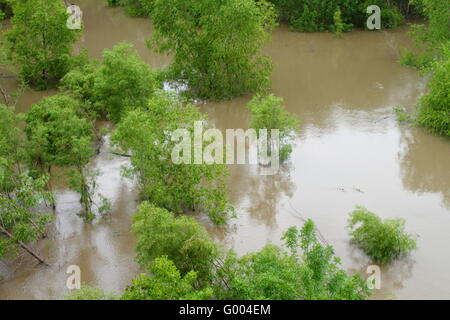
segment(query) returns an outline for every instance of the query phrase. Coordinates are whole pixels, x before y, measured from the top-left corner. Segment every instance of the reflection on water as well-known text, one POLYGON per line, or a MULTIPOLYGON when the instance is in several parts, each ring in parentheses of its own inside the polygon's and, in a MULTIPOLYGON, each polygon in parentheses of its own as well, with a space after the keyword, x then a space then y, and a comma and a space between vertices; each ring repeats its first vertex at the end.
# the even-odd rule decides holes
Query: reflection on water
MULTIPOLYGON (((203 216, 197 217, 216 240, 242 254, 262 248, 267 243, 280 243, 281 234, 293 225, 302 226, 304 219, 312 218, 323 235, 341 258, 346 269, 363 275, 371 261, 361 252, 350 245, 346 227, 348 215, 358 203, 383 217, 401 217, 407 219, 407 230, 419 235, 418 248, 411 256, 382 268, 382 289, 374 294, 374 298, 450 299, 450 257, 448 253, 450 217, 450 141, 426 133, 420 129, 408 129, 397 124, 392 107, 400 104, 413 109, 426 84, 414 70, 402 67, 398 62, 400 48, 409 45, 406 27, 386 32, 353 31, 340 39, 329 33, 291 33, 286 26, 275 30, 271 44, 265 50, 275 63, 272 92, 285 99, 286 108, 297 117, 301 125, 291 160, 275 176, 260 176, 255 166, 231 166, 230 184, 232 201, 237 206, 237 218, 224 227, 215 227, 203 216)), ((105 290, 120 292, 140 270, 134 262, 134 238, 130 231, 131 217, 135 213, 136 196, 131 183, 120 178, 120 168, 124 159, 112 158, 104 151, 92 164, 103 171, 100 181, 100 192, 113 201, 113 211, 110 217, 91 224, 85 224, 77 217, 78 197, 70 191, 60 191, 57 196, 58 210, 50 239, 39 244, 39 249, 52 265, 48 268, 39 266, 27 258, 0 267, 8 278, 0 284, 0 298, 57 298, 67 292, 65 270, 70 263, 82 266, 82 280, 105 290)), ((147 50, 145 40, 151 37, 152 27, 148 20, 128 18, 121 8, 107 8, 104 1, 74 0, 84 12, 85 34, 78 47, 87 46, 93 57, 100 57, 102 50, 124 40, 134 43, 141 56, 156 68, 166 66, 170 59, 147 50)), ((248 128, 249 115, 245 104, 252 98, 248 96, 221 103, 204 103, 200 107, 220 130, 248 128)), ((21 100, 17 110, 24 111, 43 94, 29 91, 21 100)))
POLYGON ((432 194, 440 194, 445 205, 450 209, 450 171, 449 167, 450 161, 450 155, 449 140, 445 138, 440 138, 427 134, 422 130, 410 130, 403 133, 402 140, 403 148, 399 155, 401 163, 403 182, 406 188, 416 193, 421 194, 427 193, 432 194))

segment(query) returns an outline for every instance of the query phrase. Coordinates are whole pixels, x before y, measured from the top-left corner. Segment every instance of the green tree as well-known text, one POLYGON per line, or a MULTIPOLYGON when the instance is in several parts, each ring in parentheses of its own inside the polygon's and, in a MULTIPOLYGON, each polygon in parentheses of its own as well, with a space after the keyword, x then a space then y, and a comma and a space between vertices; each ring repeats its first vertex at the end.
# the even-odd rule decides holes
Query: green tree
POLYGON ((61 81, 61 89, 69 91, 78 99, 86 105, 85 109, 87 114, 97 115, 101 114, 106 115, 114 122, 119 122, 121 118, 127 111, 140 107, 144 107, 149 99, 160 85, 156 78, 156 73, 139 56, 131 44, 125 43, 120 43, 111 50, 106 49, 103 53, 103 58, 102 62, 95 60, 86 60, 68 73, 61 81))
POLYGON ((269 77, 272 67, 267 57, 261 55, 260 50, 268 38, 275 25, 275 10, 266 1, 240 0, 156 0, 151 18, 156 29, 151 44, 161 52, 170 53, 174 55, 172 64, 169 69, 169 78, 173 79, 178 85, 187 86, 192 96, 208 99, 228 99, 262 89, 269 88, 269 77))
POLYGON ((137 279, 133 280, 132 285, 128 287, 121 299, 126 300, 206 300, 212 298, 213 292, 211 288, 203 288, 198 290, 195 286, 197 278, 196 272, 191 271, 182 276, 180 272, 176 267, 172 261, 167 258, 167 256, 163 256, 159 258, 156 258, 149 268, 150 275, 141 274, 137 279))
MULTIPOLYGON (((268 139, 272 145, 273 139, 271 130, 275 129, 279 130, 279 148, 280 160, 283 161, 287 159, 292 151, 292 147, 295 137, 295 130, 297 130, 299 125, 297 120, 289 113, 285 109, 283 105, 283 99, 272 94, 265 96, 257 95, 249 102, 248 107, 251 114, 250 127, 256 129, 258 134, 260 129, 267 129, 268 139)), ((269 149, 272 150, 273 147, 269 149)))
POLYGON ((126 111, 138 107, 144 107, 151 96, 157 88, 156 74, 139 56, 131 44, 124 43, 120 43, 111 50, 105 50, 103 54, 103 60, 99 70, 98 75, 95 79, 94 87, 96 98, 95 104, 98 109, 106 112, 113 121, 118 122, 126 111))
POLYGON ((277 246, 269 245, 258 251, 237 259, 234 253, 229 254, 218 271, 218 276, 223 281, 217 281, 216 292, 219 299, 264 299, 279 300, 294 299, 317 300, 323 299, 332 300, 358 300, 366 298, 370 292, 365 283, 358 275, 350 276, 340 267, 340 259, 334 256, 333 248, 329 246, 324 246, 317 240, 314 223, 310 219, 300 231, 295 227, 290 228, 285 234, 283 238, 290 253, 277 246))
POLYGON ((160 92, 149 101, 147 107, 129 112, 125 118, 120 122, 112 138, 113 142, 125 152, 131 152, 131 173, 136 174, 139 179, 141 196, 158 206, 169 210, 175 213, 198 211, 207 213, 214 222, 218 224, 224 223, 234 211, 228 200, 228 189, 224 180, 228 173, 226 165, 220 164, 194 164, 193 161, 188 163, 173 163, 172 157, 176 144, 173 138, 173 133, 179 129, 188 129, 189 137, 193 136, 195 121, 205 121, 205 116, 201 114, 197 107, 182 104, 172 97, 160 92))
POLYGON ((390 262, 395 259, 408 254, 412 250, 416 249, 416 241, 413 236, 405 232, 405 219, 387 219, 383 220, 375 214, 368 211, 365 207, 358 206, 350 215, 348 226, 351 238, 351 242, 363 250, 366 254, 377 262, 384 264, 390 262))
MULTIPOLYGON (((167 210, 159 208, 152 204, 144 201, 138 208, 138 212, 133 218, 133 224, 132 228, 137 237, 137 261, 142 265, 147 267, 157 258, 163 256, 167 256, 181 273, 184 278, 190 271, 195 271, 197 275, 196 281, 203 283, 211 280, 213 263, 218 254, 218 249, 205 230, 194 218, 183 216, 177 218, 167 210)), ((193 281, 192 274, 184 280, 193 281)))
POLYGON ((78 101, 64 94, 57 95, 43 98, 40 102, 32 106, 26 117, 26 123, 25 132, 28 138, 28 152, 31 159, 31 166, 50 175, 52 167, 74 168, 74 172, 71 180, 73 188, 81 194, 81 202, 84 207, 83 216, 88 219, 93 218, 92 207, 93 203, 89 185, 86 179, 85 168, 93 154, 93 147, 92 145, 93 133, 92 123, 86 119, 81 117, 76 113, 80 106, 78 101))
POLYGON ((19 66, 21 75, 26 82, 30 84, 35 85, 40 89, 45 89, 55 85, 57 80, 61 79, 70 69, 72 58, 72 44, 76 42, 80 35, 79 30, 71 30, 66 26, 68 15, 63 1, 57 0, 16 0, 12 2, 14 14, 12 20, 12 28, 6 32, 6 37, 8 41, 12 58, 19 66))

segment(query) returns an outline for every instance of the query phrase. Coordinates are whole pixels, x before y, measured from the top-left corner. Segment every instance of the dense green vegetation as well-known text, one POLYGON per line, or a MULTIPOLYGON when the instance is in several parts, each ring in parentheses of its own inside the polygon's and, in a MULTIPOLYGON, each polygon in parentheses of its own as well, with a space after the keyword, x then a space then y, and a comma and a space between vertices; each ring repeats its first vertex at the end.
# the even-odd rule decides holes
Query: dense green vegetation
POLYGON ((420 50, 418 54, 410 50, 405 50, 400 60, 403 64, 415 67, 421 69, 426 73, 430 74, 431 79, 429 83, 429 93, 420 100, 418 108, 418 113, 416 121, 419 125, 426 127, 429 131, 446 136, 450 136, 450 30, 450 12, 448 2, 437 0, 414 0, 413 3, 416 3, 421 9, 427 20, 427 24, 415 25, 412 26, 411 36, 420 50))
POLYGON ((139 178, 141 197, 150 201, 158 206, 177 213, 193 211, 198 211, 207 213, 213 221, 219 224, 225 223, 233 210, 229 203, 227 195, 227 186, 223 183, 228 171, 226 165, 219 165, 197 164, 193 162, 176 164, 172 160, 172 153, 176 143, 172 138, 172 132, 178 129, 187 129, 193 135, 195 122, 207 120, 197 107, 179 102, 177 98, 160 91, 150 100, 145 108, 129 112, 125 118, 120 122, 112 138, 113 142, 126 152, 131 152, 131 159, 132 169, 130 173, 135 173, 139 178))
POLYGON ((396 5, 387 0, 339 0, 333 1, 311 0, 270 0, 275 5, 279 12, 281 19, 287 22, 296 30, 306 32, 324 31, 326 30, 334 32, 340 29, 340 32, 349 30, 353 27, 366 28, 366 22, 369 15, 366 11, 368 6, 373 5, 377 5, 381 8, 382 28, 389 28, 396 27, 403 23, 403 17, 396 5))
POLYGON ((209 0, 156 0, 151 18, 156 32, 151 42, 153 48, 161 52, 173 54, 173 61, 168 70, 168 77, 180 85, 187 85, 192 95, 201 98, 218 100, 231 98, 251 92, 269 88, 269 78, 271 70, 271 64, 269 59, 259 53, 275 26, 275 12, 272 6, 265 1, 255 2, 251 0, 229 0, 225 1, 209 0))
MULTIPOLYGON (((148 203, 143 203, 139 208, 132 227, 138 238, 137 252, 139 262, 149 270, 149 274, 141 274, 127 289, 121 299, 231 299, 235 300, 250 299, 308 299, 357 300, 366 298, 370 292, 365 283, 358 275, 350 276, 341 268, 339 259, 335 257, 331 246, 324 246, 317 240, 314 223, 309 220, 300 231, 295 227, 290 228, 283 237, 286 243, 285 248, 267 244, 262 250, 238 258, 233 251, 226 252, 215 244, 208 236, 206 230, 192 218, 184 217, 177 218, 167 211, 156 207, 148 203)), ((80 297, 81 292, 73 296, 80 297)))
POLYGON ((43 203, 52 201, 50 193, 45 190, 49 177, 48 175, 30 176, 25 170, 22 163, 23 158, 27 156, 24 146, 25 142, 21 133, 17 126, 19 119, 14 113, 13 110, 4 105, 0 105, 0 234, 3 235, 0 239, 0 259, 7 255, 14 255, 20 247, 28 252, 41 262, 44 261, 26 245, 33 242, 45 236, 45 226, 51 220, 51 216, 35 211, 34 208, 43 203))
POLYGON ((124 43, 120 43, 111 50, 105 49, 103 54, 103 58, 101 62, 95 60, 87 61, 83 59, 81 64, 67 73, 61 81, 61 88, 70 92, 85 105, 85 109, 94 116, 106 115, 111 120, 118 123, 124 113, 133 108, 144 107, 151 96, 155 92, 156 88, 160 86, 156 78, 156 74, 138 55, 131 44, 124 43))
POLYGON ((404 256, 416 248, 416 240, 412 235, 408 234, 404 231, 405 225, 405 220, 401 219, 387 219, 383 220, 379 217, 365 208, 359 206, 350 215, 348 227, 352 238, 350 241, 360 248, 371 258, 377 262, 384 264, 390 262, 395 259, 404 256))
POLYGON ((6 36, 13 61, 19 66, 21 75, 25 82, 34 85, 39 89, 46 89, 55 85, 59 79, 63 77, 69 70, 73 61, 71 45, 77 41, 80 35, 79 30, 71 30, 66 27, 68 15, 63 2, 59 0, 22 0, 12 2, 13 6, 14 15, 11 20, 12 24, 12 28, 6 32, 6 36))
MULTIPOLYGON (((111 6, 125 6, 131 15, 151 17, 156 32, 149 47, 173 56, 173 63, 165 70, 155 70, 141 59, 131 44, 121 43, 104 51, 102 60, 90 59, 86 51, 75 57, 71 48, 82 32, 66 28, 67 13, 61 0, 25 0, 11 2, 14 15, 11 19, 12 27, 5 33, 10 61, 17 67, 23 81, 39 89, 58 88, 59 92, 38 102, 24 115, 16 115, 13 109, 0 104, 0 258, 12 256, 21 248, 44 262, 28 245, 46 236, 45 227, 53 217, 47 213, 49 205, 55 207, 51 184, 55 169, 61 170, 70 187, 80 195, 81 216, 88 221, 109 209, 109 202, 97 193, 96 176, 89 164, 101 140, 96 121, 105 119, 114 122, 111 153, 128 158, 130 162, 123 175, 137 179, 141 203, 133 219, 133 231, 137 237, 137 260, 147 272, 134 280, 121 297, 105 294, 101 290, 86 286, 70 295, 69 299, 353 299, 365 299, 370 293, 365 283, 358 275, 351 276, 346 273, 331 247, 318 241, 314 224, 310 219, 300 230, 293 226, 283 236, 284 246, 267 245, 259 251, 240 257, 233 251, 227 251, 212 240, 205 229, 192 217, 182 214, 205 213, 215 224, 224 225, 234 214, 226 182, 228 167, 224 165, 173 163, 173 151, 176 143, 172 132, 183 128, 193 137, 196 122, 201 121, 206 129, 212 127, 205 114, 186 97, 219 100, 256 93, 248 105, 252 129, 280 129, 280 161, 287 160, 292 151, 298 122, 283 106, 283 99, 268 93, 272 63, 261 51, 277 23, 278 16, 300 32, 330 31, 340 35, 353 27, 364 27, 367 18, 366 7, 372 3, 382 7, 382 28, 397 27, 409 11, 400 1, 370 0, 269 0, 107 0, 111 6), (164 81, 183 90, 173 94, 163 90, 164 81)), ((450 23, 448 7, 440 0, 415 0, 413 12, 422 12, 428 21, 427 25, 413 27, 413 36, 424 49, 421 55, 406 53, 401 61, 430 72, 429 93, 420 100, 417 122, 435 133, 450 136, 450 23)), ((359 206, 350 216, 349 225, 351 240, 377 262, 387 263, 416 249, 416 239, 404 231, 405 221, 398 219, 383 219, 359 206)), ((0 17, 12 14, 5 1, 0 1, 0 17)), ((189 151, 196 151, 197 145, 190 146, 189 151)), ((2 47, 1 58, 6 55, 2 47)))

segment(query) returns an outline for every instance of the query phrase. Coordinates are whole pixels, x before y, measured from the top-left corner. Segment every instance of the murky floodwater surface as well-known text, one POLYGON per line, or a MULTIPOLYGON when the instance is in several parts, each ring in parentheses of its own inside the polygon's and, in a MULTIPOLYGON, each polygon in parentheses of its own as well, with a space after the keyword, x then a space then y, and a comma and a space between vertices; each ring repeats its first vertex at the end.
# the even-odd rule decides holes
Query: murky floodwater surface
MULTIPOLYGON (((292 225, 302 225, 304 219, 311 218, 342 260, 348 272, 364 274, 370 262, 365 255, 350 245, 346 227, 348 213, 359 203, 382 217, 401 217, 407 219, 407 229, 419 235, 418 248, 411 256, 382 268, 382 289, 375 291, 373 298, 450 299, 450 257, 447 245, 450 241, 450 146, 449 140, 427 134, 421 129, 410 129, 398 125, 392 111, 393 106, 401 105, 413 110, 418 99, 425 90, 426 82, 413 70, 402 67, 398 62, 400 48, 409 45, 406 27, 387 32, 372 32, 356 31, 345 34, 343 39, 324 33, 305 34, 291 32, 284 26, 274 31, 272 43, 264 50, 274 61, 273 93, 284 98, 288 110, 302 122, 291 159, 275 176, 260 176, 254 166, 231 166, 230 188, 233 202, 238 210, 238 216, 225 228, 216 228, 205 217, 198 217, 216 240, 242 254, 262 248, 266 243, 278 243, 282 233, 292 225)), ((99 156, 92 161, 92 166, 102 171, 99 181, 100 191, 112 201, 113 209, 110 216, 90 224, 84 223, 76 214, 79 208, 77 195, 67 190, 57 191, 57 213, 48 238, 37 245, 40 252, 50 263, 51 267, 39 266, 25 255, 13 262, 1 262, 0 271, 7 276, 0 284, 0 299, 57 299, 66 294, 66 268, 70 265, 80 265, 82 272, 82 281, 110 292, 120 293, 141 270, 134 260, 135 240, 130 230, 131 218, 137 204, 137 197, 132 182, 120 177, 120 168, 126 161, 110 155, 106 143, 99 156)), ((84 12, 85 34, 77 47, 87 46, 92 57, 100 57, 104 48, 110 48, 119 41, 133 42, 143 58, 154 67, 165 67, 170 59, 147 50, 145 42, 152 35, 150 20, 130 18, 119 8, 106 8, 104 1, 74 0, 84 12)), ((219 129, 248 128, 248 113, 245 107, 249 96, 222 103, 207 103, 201 106, 219 129)), ((18 104, 17 111, 25 111, 45 93, 27 91, 18 104)), ((12 79, 8 86, 15 87, 12 79)))

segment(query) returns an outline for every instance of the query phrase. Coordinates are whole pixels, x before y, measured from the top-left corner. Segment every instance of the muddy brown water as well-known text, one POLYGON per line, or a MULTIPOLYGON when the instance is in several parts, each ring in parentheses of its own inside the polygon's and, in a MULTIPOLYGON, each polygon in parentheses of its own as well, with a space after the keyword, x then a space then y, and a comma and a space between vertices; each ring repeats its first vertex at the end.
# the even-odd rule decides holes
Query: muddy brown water
MULTIPOLYGON (((407 229, 418 235, 418 249, 410 256, 382 268, 381 289, 374 292, 373 298, 450 299, 450 231, 450 141, 428 134, 419 128, 409 128, 398 124, 392 111, 392 106, 401 105, 412 111, 418 99, 425 91, 426 81, 413 70, 400 66, 398 62, 400 47, 409 46, 406 27, 386 32, 352 31, 340 39, 325 33, 304 34, 291 32, 285 27, 280 27, 274 32, 272 41, 265 50, 275 63, 272 92, 285 99, 286 108, 302 122, 291 159, 275 176, 260 176, 255 166, 232 166, 229 181, 232 200, 239 216, 226 227, 216 228, 204 217, 197 217, 217 241, 241 254, 260 249, 267 243, 279 244, 282 233, 292 225, 301 226, 305 219, 311 218, 342 260, 344 268, 353 273, 359 273, 366 277, 366 268, 373 263, 361 252, 350 245, 346 227, 348 213, 359 203, 383 217, 401 217, 407 219, 407 229)), ((0 299, 58 299, 68 293, 66 268, 70 265, 80 265, 82 281, 109 292, 120 293, 141 270, 134 260, 135 239, 130 231, 131 219, 137 204, 137 196, 133 183, 120 177, 120 168, 127 161, 107 154, 108 144, 104 144, 100 155, 92 161, 92 166, 102 171, 99 181, 100 191, 112 201, 112 214, 87 225, 75 214, 79 209, 78 196, 69 190, 57 190, 57 213, 48 239, 41 241, 36 247, 50 263, 50 267, 39 266, 25 254, 12 261, 0 262, 0 272, 6 277, 0 284, 0 299)), ((85 33, 79 45, 88 47, 92 56, 100 58, 102 50, 122 41, 133 42, 143 58, 154 67, 164 67, 170 62, 170 58, 151 52, 144 42, 151 36, 152 26, 148 20, 127 17, 121 8, 105 8, 105 1, 79 0, 74 2, 84 11, 85 33)), ((248 113, 245 107, 249 96, 222 103, 206 103, 201 106, 218 129, 248 128, 248 113)), ((42 96, 55 93, 27 91, 18 103, 17 111, 25 111, 42 96)), ((8 84, 10 89, 16 85, 12 79, 8 84)))

